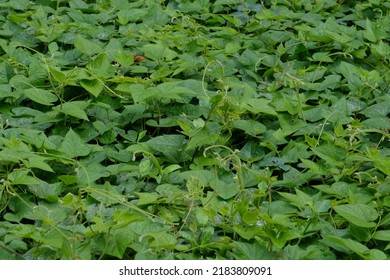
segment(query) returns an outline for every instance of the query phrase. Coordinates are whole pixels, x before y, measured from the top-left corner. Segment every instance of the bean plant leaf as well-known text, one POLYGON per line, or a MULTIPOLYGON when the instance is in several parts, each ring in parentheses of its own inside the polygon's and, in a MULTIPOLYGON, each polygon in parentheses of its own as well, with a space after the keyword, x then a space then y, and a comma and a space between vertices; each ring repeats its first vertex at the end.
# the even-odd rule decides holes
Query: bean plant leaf
POLYGON ((269 100, 265 99, 250 99, 247 104, 247 109, 252 112, 258 114, 258 113, 262 113, 270 115, 276 115, 276 113, 275 109, 268 105, 270 102, 269 100))
POLYGON ((38 184, 40 183, 39 179, 36 178, 30 175, 29 174, 29 170, 25 170, 17 169, 15 170, 13 170, 8 176, 8 180, 14 184, 17 185, 31 185, 38 184))
POLYGON ((337 205, 332 208, 341 216, 350 222, 358 226, 366 228, 373 227, 377 224, 374 221, 378 218, 378 214, 376 210, 370 206, 363 204, 358 203, 354 204, 337 205))
POLYGON ((89 102, 79 101, 71 101, 62 104, 52 108, 54 109, 52 110, 60 112, 64 114, 72 116, 76 118, 81 119, 88 121, 88 117, 85 111, 85 110, 88 106, 89 102))
POLYGON ((327 144, 325 145, 320 145, 322 146, 312 148, 312 151, 318 156, 323 159, 328 163, 332 165, 338 166, 343 165, 346 154, 345 150, 340 147, 331 144, 327 144))
POLYGON ((90 56, 94 54, 99 53, 103 51, 102 47, 92 41, 85 38, 80 35, 79 34, 74 42, 75 47, 81 52, 90 56))
POLYGON ((89 146, 84 143, 84 142, 77 133, 76 133, 71 129, 69 129, 62 142, 59 151, 60 151, 65 155, 70 158, 73 158, 82 156, 86 156, 90 153, 90 149, 89 146))
POLYGON ((56 95, 49 91, 43 89, 35 88, 28 88, 30 89, 26 89, 23 91, 24 95, 33 101, 43 105, 52 105, 56 100, 57 102, 58 98, 56 95))
POLYGON ((90 79, 83 79, 80 81, 80 85, 95 97, 99 96, 99 94, 103 91, 104 87, 104 85, 101 80, 92 78, 90 79))
POLYGON ((229 199, 236 195, 239 191, 240 187, 237 181, 230 177, 225 176, 221 179, 216 176, 214 176, 210 183, 211 188, 222 198, 225 199, 229 199))
POLYGON ((262 124, 258 122, 251 120, 237 120, 233 121, 233 126, 236 128, 243 130, 248 134, 255 137, 260 134, 264 133, 266 131, 266 127, 262 124))
POLYGON ((158 203, 158 201, 157 201, 159 196, 158 193, 157 193, 151 192, 153 193, 137 193, 138 197, 139 195, 139 201, 138 199, 137 205, 145 205, 158 203))
POLYGON ((373 239, 384 241, 390 241, 390 230, 378 230, 380 231, 376 231, 373 236, 373 239))
POLYGON ((154 44, 147 44, 141 47, 141 49, 144 53, 146 57, 157 61, 162 59, 171 60, 175 58, 178 54, 167 46, 162 44, 163 43, 158 43, 154 44))

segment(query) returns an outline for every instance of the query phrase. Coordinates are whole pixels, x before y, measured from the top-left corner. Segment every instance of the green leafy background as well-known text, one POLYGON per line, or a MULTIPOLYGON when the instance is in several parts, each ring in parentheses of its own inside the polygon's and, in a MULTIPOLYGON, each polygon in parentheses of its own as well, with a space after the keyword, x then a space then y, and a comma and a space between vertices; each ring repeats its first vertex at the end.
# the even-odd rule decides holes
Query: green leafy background
POLYGON ((390 146, 389 142, 390 84, 390 2, 382 0, 356 1, 282 1, 197 0, 143 1, 111 0, 90 1, 6 0, 0 3, 0 259, 388 259, 390 246, 390 146), (144 60, 135 63, 135 55, 144 56, 144 60))

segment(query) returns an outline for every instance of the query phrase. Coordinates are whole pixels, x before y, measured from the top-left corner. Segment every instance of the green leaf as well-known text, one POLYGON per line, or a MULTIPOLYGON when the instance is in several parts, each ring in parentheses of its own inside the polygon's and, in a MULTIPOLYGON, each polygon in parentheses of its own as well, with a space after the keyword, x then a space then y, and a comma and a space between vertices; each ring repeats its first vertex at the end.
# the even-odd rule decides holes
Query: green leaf
MULTIPOLYGON (((81 185, 90 185, 97 180, 103 177, 106 177, 110 175, 110 173, 107 169, 107 168, 97 163, 89 163, 88 165, 78 168, 77 173, 78 184, 81 185)), ((105 186, 105 188, 112 188, 109 186, 105 186)), ((86 153, 86 151, 83 152, 86 153)))
POLYGON ((267 130, 265 126, 262 124, 256 121, 252 120, 234 120, 233 123, 233 127, 236 128, 246 131, 244 132, 247 134, 255 137, 263 133, 267 130))
POLYGON ((59 151, 60 151, 65 155, 70 158, 73 158, 82 156, 86 156, 90 153, 90 149, 79 136, 77 133, 76 133, 71 129, 69 129, 62 142, 59 151))
POLYGON ((299 130, 305 127, 307 127, 307 123, 301 119, 299 118, 293 117, 289 114, 284 113, 280 113, 279 112, 278 117, 280 123, 281 129, 275 132, 278 133, 278 132, 284 137, 290 135, 299 130))
POLYGON ((95 59, 86 66, 87 69, 97 76, 103 79, 107 79, 112 77, 115 73, 115 70, 110 61, 107 54, 106 53, 102 53, 98 55, 97 55, 95 59))
POLYGON ((13 170, 8 176, 8 180, 14 184, 17 185, 30 185, 39 184, 40 182, 40 180, 32 176, 28 175, 30 172, 29 170, 17 169, 15 170, 13 170))
POLYGON ((328 211, 331 207, 331 200, 327 200, 327 199, 325 200, 321 200, 316 202, 315 204, 315 208, 318 213, 324 213, 328 211))
POLYGON ((376 149, 370 148, 372 149, 367 149, 367 155, 369 158, 369 159, 373 161, 375 167, 381 171, 388 176, 390 176, 390 162, 388 157, 389 156, 385 157, 376 149))
POLYGON ((152 193, 136 193, 139 197, 138 202, 137 200, 137 205, 139 206, 143 205, 154 204, 158 203, 159 194, 154 192, 150 192, 152 193))
POLYGON ((233 241, 234 248, 233 254, 237 260, 265 260, 272 259, 272 257, 268 251, 265 247, 256 242, 252 243, 240 241, 233 241))
POLYGON ((128 9, 124 10, 120 10, 118 13, 118 20, 119 24, 124 25, 128 24, 128 22, 136 22, 141 20, 147 15, 148 11, 145 9, 132 9, 126 10, 128 9))
POLYGON ((89 104, 89 102, 85 101, 69 101, 71 102, 66 102, 53 108, 53 111, 61 112, 61 113, 75 117, 79 119, 82 119, 87 121, 89 120, 87 115, 85 111, 89 104))
POLYGON ((383 102, 378 103, 370 106, 363 110, 361 113, 365 115, 366 117, 371 118, 386 118, 387 116, 390 112, 390 103, 389 105, 390 98, 383 98, 383 102))
POLYGON ((308 151, 307 152, 308 147, 309 146, 304 143, 300 142, 290 141, 286 147, 282 150, 281 155, 284 161, 289 162, 296 162, 301 158, 306 158, 310 157, 312 153, 308 151))
POLYGON ((154 150, 162 153, 169 158, 172 163, 172 161, 174 162, 178 160, 180 151, 182 150, 186 142, 185 137, 186 136, 181 135, 177 135, 171 134, 173 135, 163 135, 155 137, 147 141, 146 143, 154 150))
POLYGON ((389 56, 390 51, 390 47, 388 43, 386 43, 381 40, 376 44, 372 44, 372 49, 373 53, 377 54, 377 56, 378 56, 385 59, 389 59, 390 55, 389 56))
POLYGON ((270 102, 271 101, 263 98, 259 98, 261 99, 252 99, 248 100, 246 107, 246 109, 255 114, 262 113, 269 115, 276 116, 277 114, 275 110, 275 109, 268 105, 270 102))
POLYGON ((125 52, 124 50, 121 50, 115 55, 114 60, 116 61, 121 65, 126 67, 132 65, 134 62, 134 56, 130 54, 125 52))
POLYGON ((341 216, 350 222, 358 226, 368 228, 373 227, 377 224, 373 221, 378 218, 378 214, 375 209, 367 205, 359 203, 349 204, 339 205, 333 206, 333 209, 341 216))
POLYGON ((147 158, 145 158, 139 163, 138 168, 139 166, 139 173, 141 177, 145 177, 149 175, 150 176, 155 168, 155 167, 151 159, 147 158))
POLYGON ((373 29, 372 22, 367 18, 366 17, 365 28, 365 29, 367 29, 362 32, 364 37, 368 40, 372 42, 376 42, 377 40, 377 38, 373 29))
POLYGON ((314 53, 312 57, 313 61, 324 62, 333 62, 332 58, 330 57, 329 53, 325 52, 318 52, 314 53))
POLYGON ((157 86, 157 87, 161 93, 159 93, 158 97, 171 99, 175 99, 182 100, 186 97, 194 97, 199 95, 193 90, 184 86, 183 86, 181 82, 166 82, 157 86))
POLYGON ((198 132, 192 137, 190 139, 187 144, 186 149, 186 150, 190 150, 204 145, 211 145, 216 143, 220 138, 221 137, 217 134, 212 134, 208 131, 203 129, 198 132))
POLYGON ((223 199, 229 199, 237 195, 240 190, 240 186, 239 186, 238 182, 231 177, 228 177, 224 176, 222 180, 220 179, 216 176, 214 176, 210 183, 210 187, 223 199))
POLYGON ((292 230, 283 230, 278 232, 272 231, 267 232, 268 237, 272 240, 273 244, 279 248, 283 248, 288 241, 291 240, 298 238, 301 235, 297 232, 292 230))
POLYGON ((53 103, 58 100, 58 97, 54 94, 49 91, 41 89, 35 88, 28 88, 30 89, 25 89, 23 92, 24 95, 33 101, 38 103, 44 105, 50 106, 53 103))
POLYGON ((144 45, 140 48, 144 53, 146 57, 156 61, 163 59, 165 59, 169 61, 173 60, 178 54, 167 46, 162 44, 163 43, 157 43, 155 44, 148 44, 144 45))
POLYGON ((390 230, 379 230, 375 232, 372 237, 374 239, 384 241, 390 241, 390 230))
POLYGON ((104 88, 104 83, 98 79, 95 79, 91 78, 93 79, 83 79, 80 81, 80 85, 84 88, 95 97, 98 97, 103 90, 104 88))
POLYGON ((162 233, 148 234, 143 237, 153 237, 153 241, 151 242, 150 243, 150 247, 153 248, 162 248, 173 249, 175 246, 177 242, 177 240, 175 236, 173 234, 165 232, 160 232, 162 233))
MULTIPOLYGON (((11 211, 8 211, 10 212, 4 214, 4 219, 7 221, 19 223, 21 219, 25 218, 32 213, 33 209, 37 206, 36 204, 31 202, 31 195, 27 194, 21 194, 21 198, 24 199, 24 203, 20 201, 20 199, 17 200, 13 199, 10 200, 8 206, 11 211)), ((20 232, 18 232, 19 237, 20 236, 20 232)))
POLYGON ((209 220, 209 218, 205 209, 198 208, 195 213, 195 216, 198 223, 204 226, 208 224, 209 220))
POLYGON ((260 233, 262 229, 260 227, 256 226, 244 226, 240 224, 233 226, 234 231, 244 239, 246 240, 250 240, 252 239, 260 233))
POLYGON ((366 246, 354 240, 335 236, 326 236, 323 241, 323 243, 327 244, 327 245, 336 249, 336 250, 343 251, 349 250, 357 254, 364 259, 368 260, 373 259, 383 259, 384 256, 386 260, 386 256, 381 252, 375 249, 371 250, 366 246))
POLYGON ((50 172, 54 172, 50 165, 45 162, 46 159, 45 158, 34 155, 33 155, 27 160, 25 160, 23 161, 27 168, 37 168, 46 171, 50 172))
POLYGON ((350 227, 349 227, 351 235, 358 241, 361 242, 367 242, 372 238, 371 233, 371 228, 366 228, 354 225, 355 224, 350 224, 350 227))
POLYGON ((335 166, 343 166, 344 164, 344 160, 346 156, 346 152, 343 148, 330 144, 325 144, 317 147, 311 148, 314 153, 318 156, 323 159, 329 164, 335 166))
POLYGON ((40 241, 44 244, 46 244, 54 248, 58 249, 62 248, 65 237, 64 237, 63 233, 56 229, 51 229, 45 233, 40 241))
POLYGON ((214 176, 213 177, 214 174, 209 170, 188 170, 190 171, 185 171, 180 173, 179 176, 185 180, 190 180, 195 179, 200 181, 203 185, 204 186, 208 185, 210 181, 214 176))
POLYGON ((104 51, 103 50, 101 46, 91 41, 84 38, 80 35, 79 34, 74 42, 74 44, 76 48, 77 49, 83 53, 88 55, 91 56, 94 54, 100 53, 104 51))
POLYGON ((136 236, 131 229, 132 223, 124 227, 111 230, 111 233, 107 239, 103 239, 104 241, 101 245, 100 249, 106 253, 119 259, 122 259, 125 252, 129 245, 136 240, 136 236))
POLYGON ((41 181, 40 184, 35 185, 31 185, 28 187, 29 191, 33 193, 35 195, 40 198, 42 198, 50 202, 55 202, 58 200, 58 196, 61 194, 62 190, 62 184, 61 182, 57 182, 53 184, 50 184, 44 181, 41 181))
POLYGON ((298 245, 287 245, 283 250, 284 254, 287 255, 287 259, 290 260, 335 260, 336 258, 334 254, 331 251, 329 247, 319 244, 320 245, 315 244, 317 245, 302 246, 298 245))
POLYGON ((296 195, 289 193, 279 192, 279 196, 280 195, 287 200, 291 202, 291 204, 298 207, 303 209, 306 205, 309 205, 313 203, 313 199, 309 196, 298 189, 296 189, 296 195))

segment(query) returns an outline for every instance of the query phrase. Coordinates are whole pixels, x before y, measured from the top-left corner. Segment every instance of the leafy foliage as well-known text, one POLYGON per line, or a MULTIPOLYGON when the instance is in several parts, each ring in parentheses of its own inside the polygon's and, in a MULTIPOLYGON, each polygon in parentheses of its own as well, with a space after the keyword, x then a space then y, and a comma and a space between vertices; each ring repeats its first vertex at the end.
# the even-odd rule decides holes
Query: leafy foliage
POLYGON ((122 0, 82 1, 31 1, 7 0, 0 4, 0 181, 0 259, 388 259, 390 246, 390 167, 389 122, 390 104, 389 45, 390 5, 389 1, 267 1, 209 0, 131 1, 122 0))

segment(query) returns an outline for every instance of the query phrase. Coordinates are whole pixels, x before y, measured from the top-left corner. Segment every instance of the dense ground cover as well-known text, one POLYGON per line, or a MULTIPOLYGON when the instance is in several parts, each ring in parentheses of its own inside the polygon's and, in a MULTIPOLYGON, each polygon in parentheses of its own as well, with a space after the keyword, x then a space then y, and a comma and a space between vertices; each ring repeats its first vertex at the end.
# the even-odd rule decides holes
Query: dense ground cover
POLYGON ((390 56, 390 2, 378 0, 362 1, 295 1, 183 0, 155 1, 100 0, 92 1, 10 0, 0 2, 0 259, 357 259, 388 259, 390 246, 390 146, 389 142, 390 84, 389 66, 390 56))

